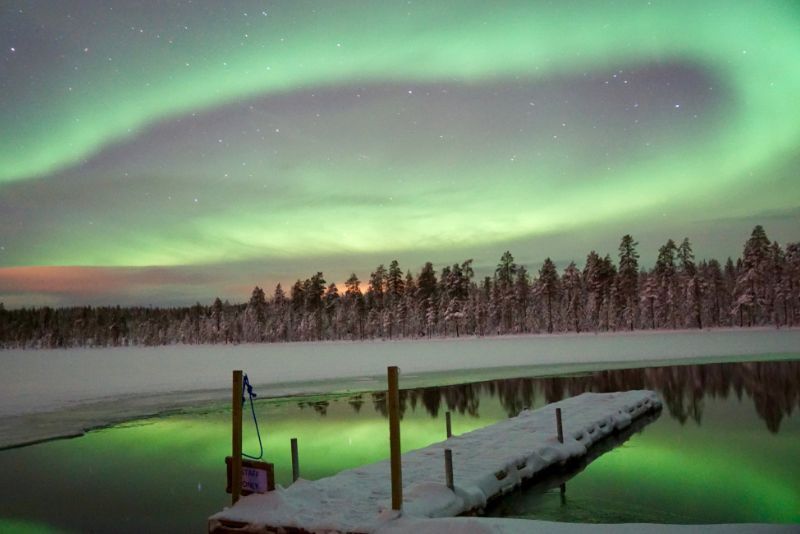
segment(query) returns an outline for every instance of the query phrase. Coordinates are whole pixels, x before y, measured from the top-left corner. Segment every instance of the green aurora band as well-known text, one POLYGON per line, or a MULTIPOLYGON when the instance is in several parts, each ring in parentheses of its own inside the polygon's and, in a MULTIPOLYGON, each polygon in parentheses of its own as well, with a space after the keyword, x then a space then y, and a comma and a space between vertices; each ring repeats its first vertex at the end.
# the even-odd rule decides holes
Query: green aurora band
MULTIPOLYGON (((365 83, 389 80, 437 81, 447 79, 472 83, 503 76, 547 77, 591 69, 674 59, 696 62, 718 71, 737 103, 726 127, 713 142, 709 155, 724 155, 729 163, 721 171, 727 176, 755 167, 797 145, 800 123, 795 95, 800 91, 798 5, 791 1, 756 4, 719 1, 691 2, 630 2, 574 3, 571 9, 523 2, 509 3, 487 15, 482 2, 438 2, 407 13, 404 4, 375 3, 319 3, 313 7, 278 7, 257 24, 243 26, 244 20, 234 22, 205 18, 170 44, 166 36, 159 43, 144 40, 129 49, 118 47, 119 58, 94 57, 79 71, 62 82, 74 82, 73 96, 64 94, 63 86, 42 84, 18 117, 15 128, 6 130, 0 154, 0 180, 22 179, 45 174, 80 161, 113 142, 139 132, 156 121, 252 95, 341 83, 354 77, 365 83)), ((155 14, 129 8, 124 19, 133 27, 147 27, 155 14)), ((95 38, 109 41, 117 37, 112 27, 95 38)), ((705 171, 689 164, 684 171, 705 171)))

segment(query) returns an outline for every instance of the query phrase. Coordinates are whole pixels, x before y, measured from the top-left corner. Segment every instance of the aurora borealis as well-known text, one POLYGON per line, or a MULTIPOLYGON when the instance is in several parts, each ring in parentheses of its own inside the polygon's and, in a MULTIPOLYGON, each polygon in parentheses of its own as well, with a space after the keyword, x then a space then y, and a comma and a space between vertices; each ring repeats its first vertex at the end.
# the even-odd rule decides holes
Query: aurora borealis
POLYGON ((764 224, 773 240, 796 240, 800 221, 800 5, 795 2, 660 1, 598 2, 165 2, 95 1, 24 2, 11 0, 0 7, 0 295, 5 305, 95 303, 184 303, 221 297, 241 301, 253 286, 288 281, 322 269, 329 281, 342 281, 353 270, 364 278, 374 266, 397 257, 404 268, 417 269, 423 260, 448 263, 474 256, 477 268, 492 266, 506 248, 531 267, 549 256, 560 262, 581 261, 589 249, 612 253, 623 232, 636 235, 645 264, 667 237, 691 236, 699 257, 736 255, 753 224, 764 224))

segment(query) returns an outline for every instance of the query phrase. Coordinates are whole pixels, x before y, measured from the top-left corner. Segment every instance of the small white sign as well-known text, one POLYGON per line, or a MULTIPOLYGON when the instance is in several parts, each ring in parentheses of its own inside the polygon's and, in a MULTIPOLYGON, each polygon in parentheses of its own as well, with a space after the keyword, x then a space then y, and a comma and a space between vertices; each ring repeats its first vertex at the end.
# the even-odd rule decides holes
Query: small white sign
MULTIPOLYGON (((252 493, 265 493, 274 489, 274 465, 268 462, 248 460, 243 459, 241 465, 241 494, 246 495, 252 493)), ((227 469, 227 478, 226 493, 232 493, 232 457, 228 456, 225 459, 227 469)))
POLYGON ((243 466, 242 471, 242 489, 254 493, 265 493, 268 491, 267 472, 266 470, 243 466))

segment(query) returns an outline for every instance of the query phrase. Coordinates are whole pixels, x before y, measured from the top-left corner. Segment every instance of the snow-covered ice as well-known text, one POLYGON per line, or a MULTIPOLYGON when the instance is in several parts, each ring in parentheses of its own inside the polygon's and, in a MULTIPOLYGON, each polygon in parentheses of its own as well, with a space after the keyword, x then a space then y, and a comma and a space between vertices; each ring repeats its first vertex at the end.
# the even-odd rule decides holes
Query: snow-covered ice
MULTIPOLYGON (((489 499, 507 492, 546 468, 586 454, 591 445, 614 432, 628 427, 634 419, 661 406, 661 401, 655 392, 642 390, 616 393, 586 393, 531 411, 525 411, 515 417, 402 455, 403 516, 423 518, 449 517, 485 507, 489 499), (446 487, 444 474, 444 451, 447 447, 453 452, 454 492, 446 487), (555 408, 561 408, 563 413, 564 442, 560 443, 556 436, 555 408)), ((310 531, 373 532, 397 516, 390 506, 390 468, 387 460, 345 471, 313 482, 302 481, 266 494, 246 496, 232 507, 211 517, 212 525, 221 519, 248 523, 258 527, 294 527, 310 531)))
POLYGON ((402 518, 388 523, 376 531, 380 534, 399 534, 403 533, 424 534, 528 534, 534 532, 538 534, 731 534, 752 534, 797 533, 798 529, 797 525, 783 524, 746 524, 689 525, 628 523, 624 524, 602 524, 568 523, 520 519, 472 517, 456 517, 452 518, 420 519, 416 518, 402 518))
POLYGON ((760 329, 650 332, 644 331, 620 334, 544 335, 400 341, 299 343, 228 346, 220 345, 52 350, 0 350, 0 448, 54 437, 79 434, 85 429, 178 408, 227 399, 231 369, 244 368, 262 397, 337 391, 365 391, 385 388, 385 372, 387 365, 398 365, 402 368, 401 388, 520 376, 528 376, 680 362, 735 361, 758 358, 797 358, 800 354, 800 329, 760 329))

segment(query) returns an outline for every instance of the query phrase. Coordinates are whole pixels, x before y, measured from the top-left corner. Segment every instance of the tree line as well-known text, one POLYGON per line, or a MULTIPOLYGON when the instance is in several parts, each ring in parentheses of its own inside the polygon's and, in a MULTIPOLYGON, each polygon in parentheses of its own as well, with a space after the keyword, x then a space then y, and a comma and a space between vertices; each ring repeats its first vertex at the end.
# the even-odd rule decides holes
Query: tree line
POLYGON ((287 291, 278 283, 269 299, 261 287, 255 287, 247 303, 233 304, 216 299, 210 306, 160 308, 146 307, 90 307, 5 309, 0 302, 0 348, 39 348, 222 343, 384 339, 541 333, 587 332, 772 325, 778 327, 797 325, 800 312, 800 241, 783 246, 769 240, 762 226, 756 226, 744 246, 742 256, 722 263, 714 259, 697 262, 688 237, 678 244, 670 238, 659 250, 654 266, 649 270, 640 268, 636 242, 631 235, 622 236, 616 259, 590 251, 581 269, 573 261, 560 272, 549 257, 534 275, 516 262, 509 250, 502 255, 492 275, 477 280, 470 260, 443 267, 438 273, 428 261, 416 275, 403 271, 396 260, 377 267, 364 282, 352 273, 341 292, 335 283, 328 284, 321 272, 293 284, 287 291))

